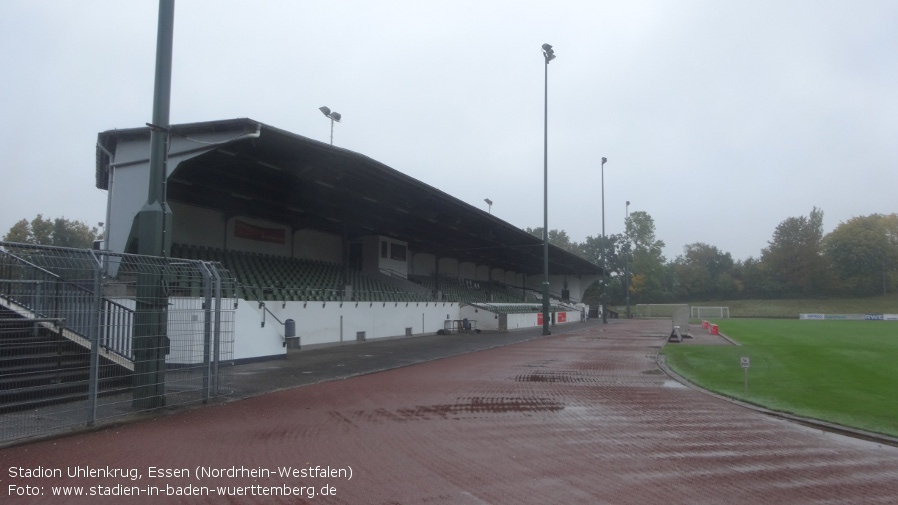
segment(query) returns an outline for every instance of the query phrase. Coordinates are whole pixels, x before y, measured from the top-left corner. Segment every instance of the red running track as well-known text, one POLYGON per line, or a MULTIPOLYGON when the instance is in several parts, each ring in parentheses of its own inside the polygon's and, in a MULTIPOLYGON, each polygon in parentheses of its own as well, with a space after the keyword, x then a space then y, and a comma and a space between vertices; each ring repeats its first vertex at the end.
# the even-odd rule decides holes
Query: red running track
POLYGON ((658 371, 653 359, 664 340, 665 322, 622 321, 514 345, 365 376, 308 386, 97 432, 0 450, 0 502, 13 504, 114 503, 466 504, 735 503, 898 503, 898 449, 824 433, 766 416, 688 388, 679 387, 658 371), (277 476, 277 468, 331 467, 337 476, 277 476), (54 486, 82 487, 82 492, 118 492, 118 496, 71 497, 52 496, 54 486), (151 468, 185 469, 187 475, 151 477, 151 468), (198 468, 219 469, 224 476, 197 479, 198 468), (68 477, 75 467, 93 469, 93 475, 68 477), (208 493, 200 496, 163 496, 165 491, 208 493), (17 496, 38 489, 43 496, 17 496), (113 475, 118 468, 137 477, 113 475), (28 472, 52 475, 28 478, 28 472), (142 496, 121 497, 126 490, 142 496))

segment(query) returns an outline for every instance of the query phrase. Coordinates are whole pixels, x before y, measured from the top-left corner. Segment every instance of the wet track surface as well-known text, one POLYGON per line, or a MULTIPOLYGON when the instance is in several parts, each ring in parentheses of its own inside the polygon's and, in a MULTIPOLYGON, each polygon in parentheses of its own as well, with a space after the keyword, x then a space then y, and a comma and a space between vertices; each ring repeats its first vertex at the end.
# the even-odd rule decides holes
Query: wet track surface
POLYGON ((5 503, 234 503, 430 504, 671 503, 898 503, 898 449, 830 434, 761 414, 680 385, 661 373, 654 361, 670 322, 635 320, 572 327, 575 331, 401 368, 295 388, 115 428, 0 450, 0 495, 5 503), (139 497, 51 497, 52 486, 118 486, 142 493, 139 497), (135 469, 139 477, 67 477, 67 468, 76 467, 135 469), (348 474, 324 477, 278 476, 277 467, 328 467, 348 474), (61 477, 10 478, 8 467, 61 469, 61 477), (10 496, 9 485, 41 487, 42 497, 10 496), (151 477, 150 467, 187 469, 188 476, 151 477), (224 476, 197 479, 198 468, 217 468, 224 476), (163 496, 166 485, 172 492, 204 491, 203 496, 163 496), (219 496, 216 486, 230 487, 233 492, 256 496, 219 496), (294 495, 300 486, 314 486, 316 497, 294 495), (292 496, 262 496, 282 493, 289 486, 292 496))

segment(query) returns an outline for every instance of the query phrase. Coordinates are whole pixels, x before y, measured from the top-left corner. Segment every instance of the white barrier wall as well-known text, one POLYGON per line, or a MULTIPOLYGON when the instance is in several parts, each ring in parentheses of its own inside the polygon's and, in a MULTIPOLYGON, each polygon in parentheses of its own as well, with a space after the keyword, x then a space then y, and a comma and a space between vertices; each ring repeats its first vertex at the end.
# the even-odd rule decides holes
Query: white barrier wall
MULTIPOLYGON (((485 331, 496 331, 499 327, 499 315, 473 306, 447 302, 347 302, 267 302, 268 313, 255 302, 240 300, 235 311, 226 311, 233 316, 233 359, 238 361, 269 358, 286 355, 284 326, 278 322, 293 319, 302 347, 358 341, 360 332, 364 332, 364 340, 369 341, 384 338, 434 334, 445 327, 447 321, 466 319, 477 321, 476 328, 485 331)), ((204 331, 204 313, 197 309, 197 299, 172 297, 172 306, 168 312, 169 336, 172 342, 172 353, 167 358, 167 363, 190 364, 201 362, 201 355, 189 354, 190 344, 204 331)), ((540 327, 538 313, 507 314, 507 330, 540 327)), ((580 322, 580 311, 556 312, 557 325, 580 322)), ((115 300, 133 309, 135 301, 128 299, 115 300)), ((226 298, 223 303, 234 303, 226 298)), ((222 324, 229 324, 226 317, 222 324)))
MULTIPOLYGON (((458 319, 468 319, 472 321, 476 321, 476 328, 485 331, 495 331, 499 329, 499 315, 473 306, 464 306, 459 311, 459 315, 458 319)), ((542 326, 540 322, 540 315, 537 313, 514 313, 506 315, 506 330, 512 330, 542 326)), ((556 325, 562 325, 581 321, 581 311, 563 311, 555 313, 556 321, 556 325)))
POLYGON ((285 354, 284 339, 284 328, 272 315, 281 321, 294 319, 297 334, 303 347, 315 345, 357 341, 361 331, 365 340, 412 335, 433 334, 444 327, 444 321, 448 319, 458 319, 459 308, 457 303, 395 302, 349 302, 345 303, 335 302, 288 302, 282 307, 282 302, 267 302, 266 306, 271 313, 265 315, 265 327, 261 326, 264 309, 260 309, 257 302, 241 301, 236 312, 234 355, 234 360, 241 360, 285 354))
POLYGON ((475 328, 484 331, 494 331, 498 330, 499 319, 497 314, 468 305, 466 305, 459 310, 459 315, 457 319, 467 319, 471 321, 476 321, 476 325, 472 326, 475 328))

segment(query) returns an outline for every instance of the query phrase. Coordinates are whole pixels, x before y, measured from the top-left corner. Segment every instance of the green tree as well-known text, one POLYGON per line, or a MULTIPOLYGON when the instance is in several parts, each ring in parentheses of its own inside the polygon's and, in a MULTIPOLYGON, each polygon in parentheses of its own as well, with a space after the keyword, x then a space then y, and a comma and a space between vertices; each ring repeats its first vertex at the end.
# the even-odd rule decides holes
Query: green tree
POLYGON ((23 243, 28 243, 32 236, 31 227, 30 223, 26 219, 22 219, 13 225, 10 229, 7 234, 3 236, 2 240, 10 242, 23 243))
POLYGON ((853 218, 837 226, 835 230, 825 237, 823 248, 827 259, 837 280, 837 292, 842 295, 857 296, 867 296, 879 293, 885 294, 894 289, 898 278, 898 214, 882 215, 878 213, 867 216, 853 218))
POLYGON ((719 299, 737 297, 741 291, 741 284, 734 276, 735 264, 730 253, 724 253, 716 247, 703 243, 695 243, 684 246, 684 255, 680 256, 674 261, 672 266, 677 285, 676 291, 678 298, 686 300, 696 300, 719 299))
POLYGON ((655 227, 653 218, 646 211, 636 211, 631 213, 626 221, 627 234, 629 238, 631 254, 630 268, 631 276, 631 297, 635 303, 655 302, 664 301, 669 294, 664 286, 664 280, 666 276, 665 260, 663 253, 664 241, 655 238, 655 227))
POLYGON ((814 207, 809 216, 789 217, 778 225, 768 246, 762 252, 761 260, 777 291, 774 295, 785 296, 813 296, 821 294, 828 286, 825 260, 822 255, 823 226, 822 228, 823 211, 814 207))
MULTIPOLYGON (((604 241, 605 257, 605 264, 610 276, 622 275, 624 267, 623 258, 625 243, 623 235, 619 234, 606 236, 604 241)), ((603 242, 601 234, 596 236, 588 236, 584 242, 579 245, 583 257, 597 265, 602 265, 602 252, 603 242)))
POLYGON ((79 221, 73 221, 64 218, 46 219, 39 213, 31 222, 23 218, 12 226, 7 234, 3 236, 2 240, 10 242, 80 248, 88 248, 92 246, 94 241, 102 237, 96 227, 90 227, 79 221))
MULTIPOLYGON (((577 242, 573 242, 564 230, 553 229, 549 231, 549 243, 567 251, 582 257, 584 256, 582 250, 577 242)), ((524 230, 537 238, 543 239, 543 227, 529 228, 529 227, 524 230)))
MULTIPOLYGON (((605 237, 604 244, 605 255, 604 262, 608 285, 605 288, 609 304, 622 304, 626 296, 624 283, 625 263, 625 240, 623 234, 615 234, 605 237)), ((597 265, 603 265, 602 256, 603 242, 601 234, 596 236, 588 236, 584 242, 580 244, 580 248, 583 252, 583 257, 597 265)), ((598 305, 603 290, 601 281, 596 281, 584 292, 584 300, 591 305, 598 305)))

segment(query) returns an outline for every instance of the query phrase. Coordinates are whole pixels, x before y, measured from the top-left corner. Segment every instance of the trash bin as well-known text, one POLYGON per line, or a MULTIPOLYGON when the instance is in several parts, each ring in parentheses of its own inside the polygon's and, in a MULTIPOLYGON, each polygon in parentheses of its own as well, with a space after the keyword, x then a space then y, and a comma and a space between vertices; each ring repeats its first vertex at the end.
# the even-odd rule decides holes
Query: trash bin
POLYGON ((285 330, 284 337, 284 346, 289 349, 300 349, 300 338, 296 335, 296 331, 295 322, 293 319, 286 319, 284 323, 285 330))

